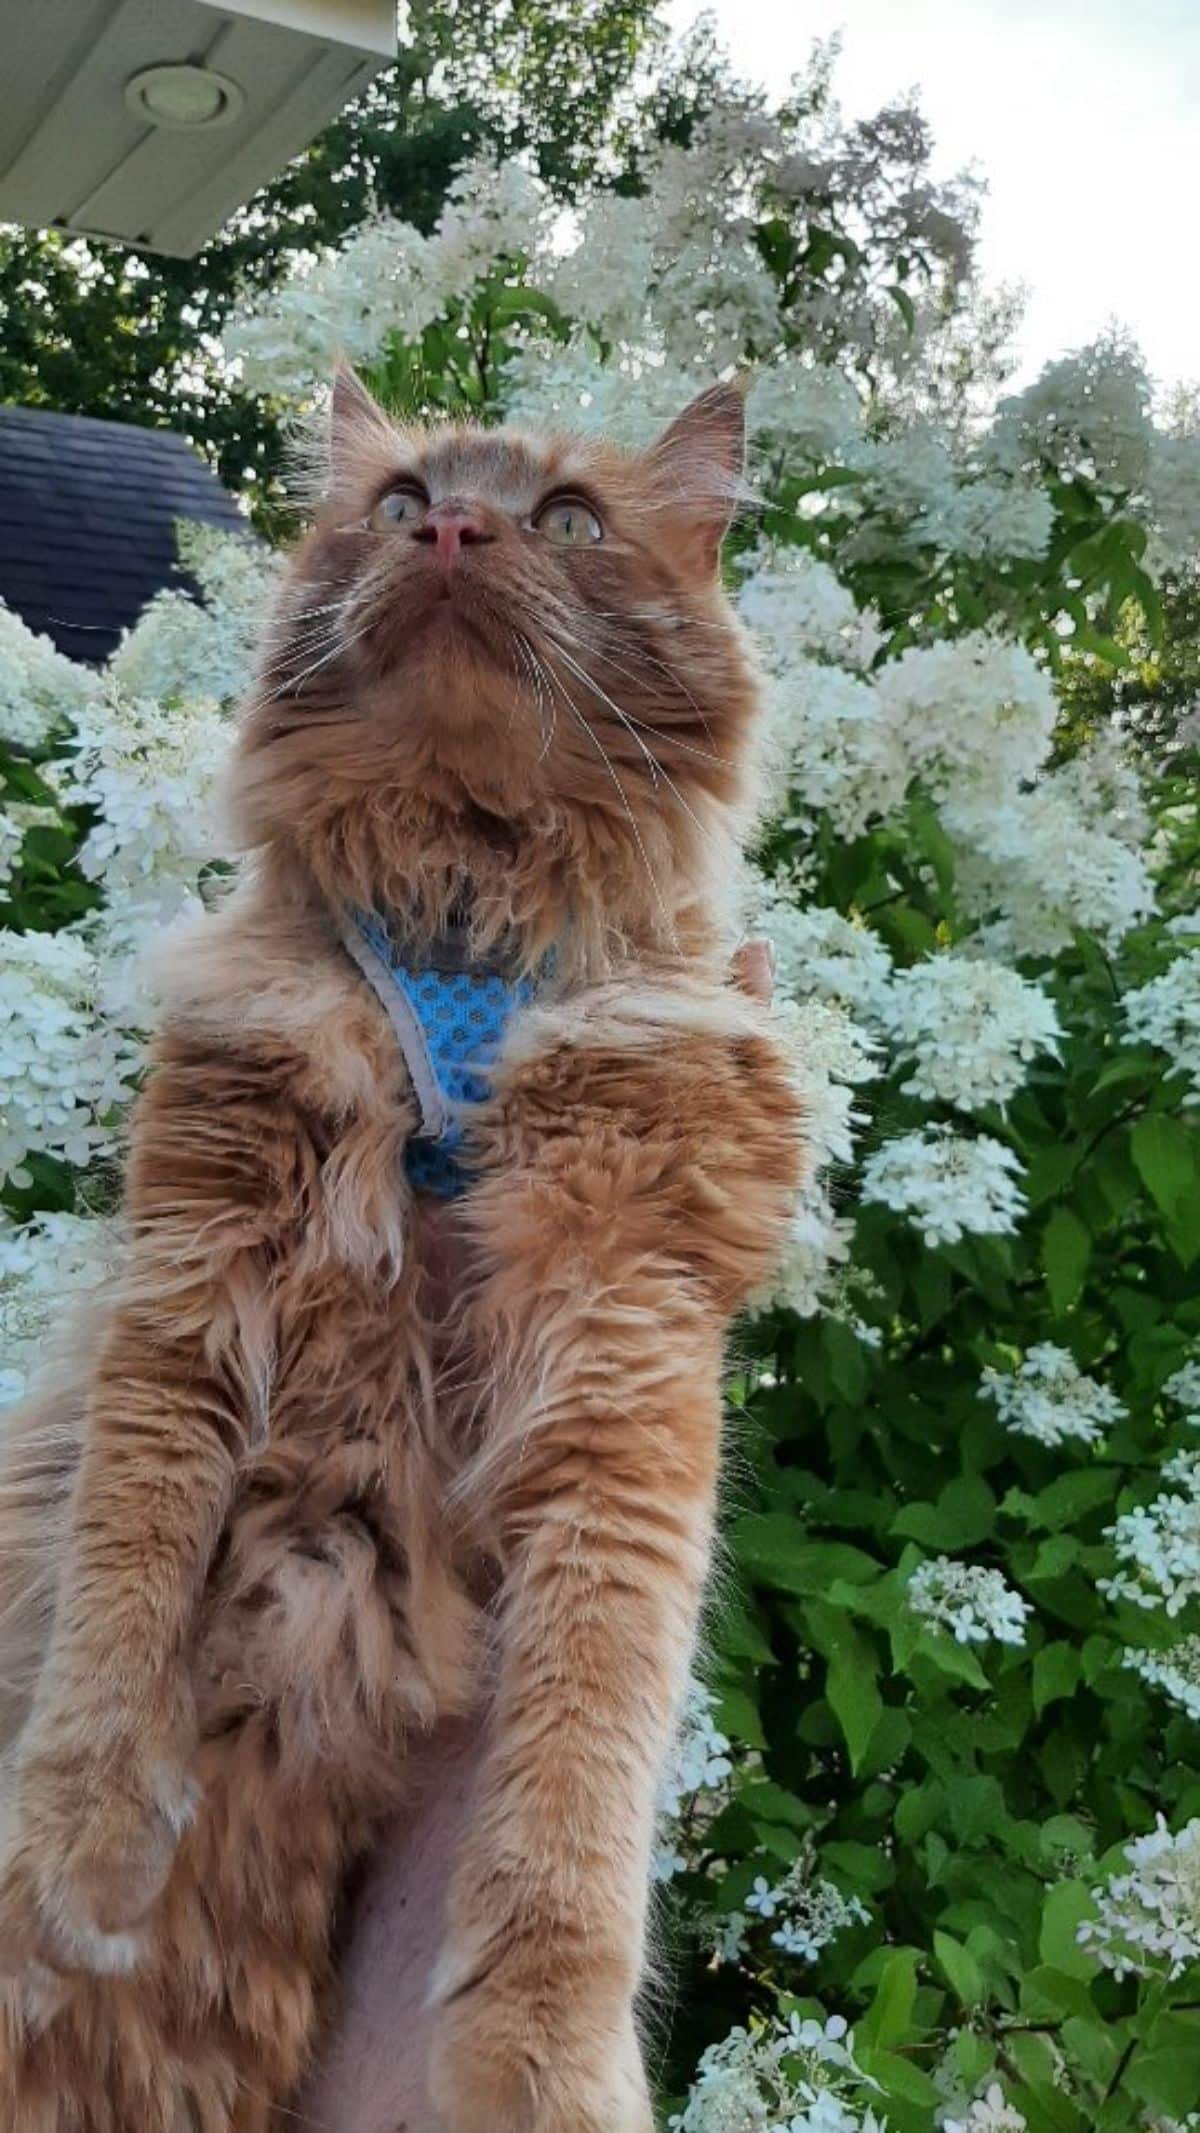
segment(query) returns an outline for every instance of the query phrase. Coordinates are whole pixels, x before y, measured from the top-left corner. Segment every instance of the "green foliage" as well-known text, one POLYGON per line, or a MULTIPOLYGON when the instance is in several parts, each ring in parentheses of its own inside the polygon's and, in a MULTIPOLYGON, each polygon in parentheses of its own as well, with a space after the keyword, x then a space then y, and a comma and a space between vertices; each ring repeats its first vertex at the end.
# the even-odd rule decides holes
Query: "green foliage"
MULTIPOLYGON (((761 1743, 761 1783, 709 1838, 734 1873, 769 1857, 781 1820, 811 1831, 821 1869, 872 1909, 873 1931, 843 1935, 820 1956, 821 1993, 856 2022, 863 2068, 879 2082, 891 2125, 923 2131, 932 2125, 927 2073, 948 2030, 968 2089, 995 2072, 1034 2133, 1129 2132, 1144 2106, 1175 2113, 1196 2103, 1197 1977, 1169 1986, 1114 1982, 1077 1941, 1101 1860, 1131 1832, 1196 1811, 1195 1732, 1121 1666, 1121 1644, 1154 1638, 1155 1620, 1105 1599, 1096 1582, 1112 1569, 1104 1528, 1152 1492, 1165 1445, 1189 1442, 1160 1389, 1200 1336, 1200 1134, 1157 1058, 1122 1044, 1113 996, 1161 967, 1157 926, 1134 933, 1111 965, 1083 938, 1052 970, 1065 1039, 1062 1068, 1035 1075, 1005 1117, 988 1120, 1026 1165, 1035 1214, 1014 1238, 928 1249, 869 1207, 857 1213, 852 1260, 862 1271, 863 1340, 836 1321, 757 1320, 742 1337, 759 1373, 744 1399, 739 1453, 750 1474, 728 1534, 744 1609, 716 1628, 716 1685, 728 1729, 761 1743), (1115 1389, 1128 1414, 1101 1446, 1049 1449, 1005 1430, 979 1391, 980 1372, 1043 1340, 1064 1346, 1115 1389), (1036 1606, 1026 1648, 964 1646, 916 1621, 907 1603, 907 1577, 926 1555, 963 1553, 998 1570, 1036 1606)), ((675 2043, 679 2085, 705 2040, 746 2019, 760 1991, 739 1968, 704 1972, 699 1958, 679 1991, 675 2043)), ((811 897, 850 909, 872 900, 880 869, 895 865, 896 823, 852 845, 825 844, 811 897)), ((1194 880, 1200 849, 1182 774, 1161 784, 1157 800, 1179 878, 1194 880)), ((936 876, 921 888, 919 817, 910 822, 906 906, 933 929, 946 923, 936 876)), ((900 1130, 930 1116, 892 1082, 873 1098, 875 1117, 900 1130)), ((902 962, 911 929, 883 911, 875 918, 902 962)))

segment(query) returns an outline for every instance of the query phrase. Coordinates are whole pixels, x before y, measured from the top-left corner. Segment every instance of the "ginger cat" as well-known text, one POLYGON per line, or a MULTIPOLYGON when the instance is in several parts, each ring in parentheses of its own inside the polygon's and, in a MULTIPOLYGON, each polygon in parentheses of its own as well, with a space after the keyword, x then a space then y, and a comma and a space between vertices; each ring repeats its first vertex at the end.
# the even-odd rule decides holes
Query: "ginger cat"
POLYGON ((731 891, 752 782, 757 687, 717 569, 744 456, 741 394, 723 384, 700 396, 647 452, 500 430, 398 428, 347 371, 334 385, 326 488, 287 574, 237 744, 231 788, 246 856, 237 888, 171 952, 162 1025, 132 1130, 123 1275, 78 1337, 74 1376, 10 1417, 0 1478, 0 1717, 0 2126, 8 2133, 262 2133, 282 2126, 332 1995, 337 1908, 347 1872, 404 1804, 406 1741, 486 1697, 487 1748, 436 1967, 432 2092, 445 2133, 650 2133, 653 2115, 635 2027, 655 1789, 691 1653, 712 1535, 725 1330, 778 1248, 802 1161, 797 1106, 764 1016, 729 980, 731 891), (450 1313, 439 1311, 430 1258, 448 1224, 465 1271, 450 1313), (451 1021, 461 1010, 493 1044, 486 1077, 451 1021))

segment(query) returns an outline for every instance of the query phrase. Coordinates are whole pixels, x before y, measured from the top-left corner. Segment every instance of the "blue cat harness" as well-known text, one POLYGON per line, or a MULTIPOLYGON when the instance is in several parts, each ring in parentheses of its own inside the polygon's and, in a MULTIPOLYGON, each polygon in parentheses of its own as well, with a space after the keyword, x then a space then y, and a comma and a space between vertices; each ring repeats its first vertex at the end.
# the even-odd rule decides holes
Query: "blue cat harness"
POLYGON ((411 1186, 447 1200, 459 1196, 470 1182, 461 1151, 464 1128, 463 1107, 481 1102, 488 1095, 490 1070, 512 1017, 534 998, 537 987, 532 977, 516 977, 469 960, 463 935, 451 929, 415 958, 411 944, 400 944, 380 912, 347 906, 338 916, 342 943, 383 1006, 403 1054, 420 1112, 420 1129, 407 1143, 405 1165, 411 1186))

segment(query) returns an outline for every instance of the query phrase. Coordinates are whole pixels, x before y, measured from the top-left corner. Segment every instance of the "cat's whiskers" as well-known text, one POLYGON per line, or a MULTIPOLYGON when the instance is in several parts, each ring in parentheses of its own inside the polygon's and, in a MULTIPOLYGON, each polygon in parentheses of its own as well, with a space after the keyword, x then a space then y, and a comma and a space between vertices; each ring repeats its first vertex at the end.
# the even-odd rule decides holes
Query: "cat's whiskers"
POLYGON ((608 753, 591 723, 582 712, 551 664, 547 669, 580 729, 600 755, 619 797, 670 939, 678 946, 677 936, 646 848, 644 839, 625 790, 608 753))
MULTIPOLYGON (((648 721, 638 719, 632 714, 626 713, 633 723, 684 752, 724 768, 736 768, 730 759, 700 748, 679 738, 673 730, 659 727, 648 721)), ((662 662, 634 647, 625 647, 635 659, 659 668, 673 680, 694 707, 707 732, 708 722, 695 699, 671 669, 662 662)), ((637 677, 633 669, 619 661, 589 639, 584 641, 590 656, 597 658, 636 685, 637 677)))
POLYGON ((657 758, 638 734, 624 711, 560 645, 559 653, 569 667, 597 698, 611 709, 628 731, 650 766, 652 777, 657 784, 657 775, 661 777, 682 808, 706 842, 711 842, 711 833, 657 758))

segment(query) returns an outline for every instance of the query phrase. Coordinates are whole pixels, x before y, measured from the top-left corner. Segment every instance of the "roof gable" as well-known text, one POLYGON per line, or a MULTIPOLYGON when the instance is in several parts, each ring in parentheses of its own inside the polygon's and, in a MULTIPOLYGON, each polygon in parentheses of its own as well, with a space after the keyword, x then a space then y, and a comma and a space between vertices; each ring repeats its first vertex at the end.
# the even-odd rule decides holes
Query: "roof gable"
POLYGON ((93 663, 105 660, 154 594, 169 585, 195 590, 176 562, 176 521, 184 517, 247 533, 247 519, 185 438, 171 432, 34 409, 0 406, 0 597, 32 629, 47 636, 69 657, 93 663))

